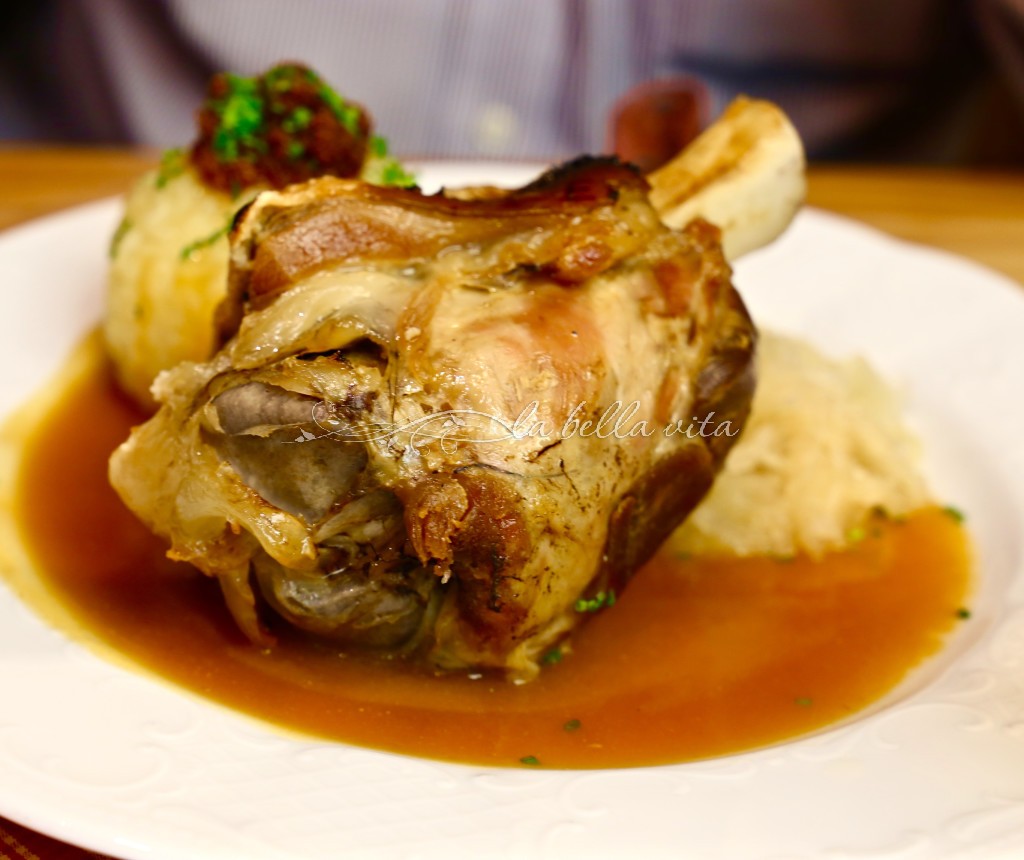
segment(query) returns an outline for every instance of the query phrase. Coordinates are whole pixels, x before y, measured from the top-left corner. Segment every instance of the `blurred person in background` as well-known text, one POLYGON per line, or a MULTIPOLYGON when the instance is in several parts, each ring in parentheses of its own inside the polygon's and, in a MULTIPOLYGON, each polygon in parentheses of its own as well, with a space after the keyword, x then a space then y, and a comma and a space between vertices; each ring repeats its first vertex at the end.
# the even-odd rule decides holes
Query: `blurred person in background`
POLYGON ((345 96, 365 105, 396 151, 404 155, 548 159, 612 149, 651 168, 670 156, 739 93, 772 99, 790 114, 813 158, 956 163, 1024 163, 1024 0, 505 0, 212 0, 0 0, 5 23, 0 64, 0 135, 7 140, 169 146, 188 140, 208 76, 219 69, 254 75, 281 60, 298 60, 316 69, 345 96))

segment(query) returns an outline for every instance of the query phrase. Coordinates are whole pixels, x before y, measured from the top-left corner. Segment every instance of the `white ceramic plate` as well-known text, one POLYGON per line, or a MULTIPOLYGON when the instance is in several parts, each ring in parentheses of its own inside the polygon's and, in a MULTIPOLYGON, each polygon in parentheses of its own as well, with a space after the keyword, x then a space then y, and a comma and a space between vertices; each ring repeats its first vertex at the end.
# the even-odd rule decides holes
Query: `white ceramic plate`
MULTIPOLYGON (((84 846, 134 860, 384 857, 495 857, 910 858, 1024 856, 1024 580, 1021 557, 1024 488, 1024 290, 987 270, 945 254, 905 244, 842 219, 807 210, 780 242, 740 263, 736 280, 760 324, 802 334, 834 354, 863 353, 906 393, 912 419, 925 438, 929 473, 939 496, 966 510, 979 557, 980 582, 971 617, 942 653, 878 706, 841 726, 803 740, 714 761, 643 769, 585 772, 493 770, 445 764, 281 735, 255 721, 109 664, 47 627, 0 584, 0 814, 84 846)), ((48 218, 0 236, 0 413, 6 414, 48 378, 99 316, 108 242, 120 205, 111 200, 48 218)), ((424 183, 519 182, 533 171, 522 165, 433 165, 422 170, 424 183)))

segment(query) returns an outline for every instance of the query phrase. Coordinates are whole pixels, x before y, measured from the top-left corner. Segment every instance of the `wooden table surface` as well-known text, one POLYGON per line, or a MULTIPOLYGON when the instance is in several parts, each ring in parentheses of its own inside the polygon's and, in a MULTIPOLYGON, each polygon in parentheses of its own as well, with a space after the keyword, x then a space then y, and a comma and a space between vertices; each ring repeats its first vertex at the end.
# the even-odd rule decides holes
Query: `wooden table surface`
MULTIPOLYGON (((847 215, 904 238, 939 247, 975 259, 1024 283, 1024 173, 999 173, 896 167, 813 167, 810 174, 809 204, 847 215)), ((122 192, 138 174, 156 162, 155 152, 100 149, 47 148, 43 149, 0 148, 0 228, 92 199, 122 192)))
MULTIPOLYGON (((809 204, 853 217, 900 237, 932 245, 975 259, 1024 283, 1024 175, 889 167, 815 167, 810 174, 809 204)), ((142 151, 62 148, 28 149, 0 147, 0 229, 76 204, 123 192, 136 176, 156 162, 156 153, 142 151)), ((45 860, 84 860, 100 858, 0 819, 0 860, 35 857, 45 860)))

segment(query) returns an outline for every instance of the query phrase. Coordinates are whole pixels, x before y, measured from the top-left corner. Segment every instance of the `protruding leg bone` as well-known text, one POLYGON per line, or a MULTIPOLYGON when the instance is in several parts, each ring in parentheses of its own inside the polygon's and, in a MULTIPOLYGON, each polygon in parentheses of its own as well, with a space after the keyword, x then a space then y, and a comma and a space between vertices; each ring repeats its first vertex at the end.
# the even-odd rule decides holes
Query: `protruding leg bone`
POLYGON ((652 188, 650 198, 665 224, 678 229, 697 217, 702 217, 722 228, 724 252, 729 259, 735 259, 774 240, 789 224, 803 200, 806 187, 804 150, 798 134, 781 109, 769 102, 740 97, 731 103, 722 116, 666 165, 647 176, 652 188))

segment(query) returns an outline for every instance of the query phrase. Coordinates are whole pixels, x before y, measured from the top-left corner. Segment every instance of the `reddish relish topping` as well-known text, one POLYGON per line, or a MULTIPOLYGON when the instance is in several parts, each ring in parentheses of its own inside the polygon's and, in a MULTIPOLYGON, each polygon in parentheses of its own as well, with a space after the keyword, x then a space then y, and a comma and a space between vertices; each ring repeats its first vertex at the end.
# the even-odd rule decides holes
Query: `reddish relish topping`
POLYGON ((360 105, 344 100, 313 71, 299 64, 282 64, 257 77, 249 78, 223 72, 211 77, 206 100, 197 115, 199 137, 191 148, 190 158, 200 177, 209 187, 235 195, 250 186, 265 185, 277 188, 323 175, 358 177, 370 147, 377 144, 371 137, 371 119, 360 105))

